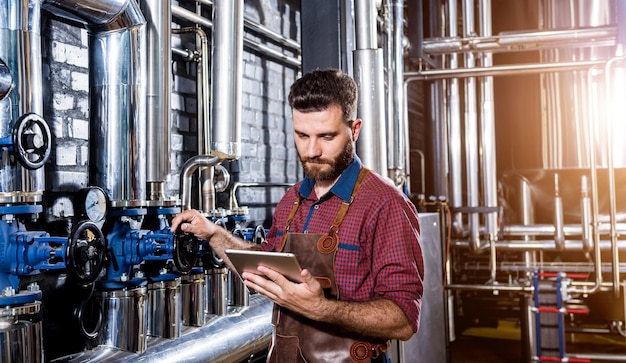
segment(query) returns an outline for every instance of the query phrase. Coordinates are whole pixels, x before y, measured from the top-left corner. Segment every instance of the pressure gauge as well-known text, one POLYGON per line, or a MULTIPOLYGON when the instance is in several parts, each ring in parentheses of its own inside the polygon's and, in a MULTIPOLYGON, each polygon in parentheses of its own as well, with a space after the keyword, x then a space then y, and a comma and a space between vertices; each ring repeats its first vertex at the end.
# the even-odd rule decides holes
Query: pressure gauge
POLYGON ((79 203, 83 203, 80 206, 82 214, 92 221, 97 223, 103 221, 108 213, 109 203, 108 196, 102 188, 95 186, 91 186, 81 190, 79 194, 80 198, 79 203))

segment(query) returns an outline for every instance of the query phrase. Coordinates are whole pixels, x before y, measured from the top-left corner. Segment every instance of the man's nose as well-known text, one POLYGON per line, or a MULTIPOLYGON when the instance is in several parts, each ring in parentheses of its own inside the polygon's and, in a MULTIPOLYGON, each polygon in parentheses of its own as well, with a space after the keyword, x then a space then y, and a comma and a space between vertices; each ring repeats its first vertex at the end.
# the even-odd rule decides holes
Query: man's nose
POLYGON ((307 152, 307 157, 311 158, 315 158, 321 156, 322 152, 322 148, 320 146, 319 141, 313 138, 311 138, 308 143, 307 145, 306 154, 307 152))

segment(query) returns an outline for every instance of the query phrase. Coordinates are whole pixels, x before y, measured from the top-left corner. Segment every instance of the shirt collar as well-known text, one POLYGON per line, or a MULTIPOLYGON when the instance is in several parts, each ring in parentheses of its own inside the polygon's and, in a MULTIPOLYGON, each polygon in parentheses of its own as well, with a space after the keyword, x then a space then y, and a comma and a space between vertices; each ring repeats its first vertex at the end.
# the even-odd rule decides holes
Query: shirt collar
MULTIPOLYGON (((363 164, 355 153, 353 160, 346 168, 337 181, 329 191, 347 202, 350 200, 357 178, 363 164)), ((305 197, 309 196, 313 189, 315 182, 314 180, 307 177, 305 177, 298 191, 301 196, 305 197)))

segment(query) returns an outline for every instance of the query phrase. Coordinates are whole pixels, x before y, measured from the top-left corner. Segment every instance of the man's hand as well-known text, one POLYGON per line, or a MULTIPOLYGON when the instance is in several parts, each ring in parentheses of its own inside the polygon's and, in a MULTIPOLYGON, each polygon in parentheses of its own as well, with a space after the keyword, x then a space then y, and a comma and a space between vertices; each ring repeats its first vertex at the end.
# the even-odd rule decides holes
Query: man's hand
POLYGON ((267 267, 258 265, 257 270, 260 274, 246 272, 242 273, 242 277, 246 286, 265 296, 276 304, 314 320, 321 320, 325 304, 328 300, 324 297, 324 293, 320 284, 311 274, 306 268, 301 271, 302 283, 294 283, 278 272, 267 267))
POLYGON ((210 221, 199 212, 193 209, 189 209, 182 212, 173 219, 171 223, 171 231, 174 232, 180 227, 181 231, 192 234, 199 238, 204 239, 208 241, 216 232, 220 228, 224 229, 210 221))

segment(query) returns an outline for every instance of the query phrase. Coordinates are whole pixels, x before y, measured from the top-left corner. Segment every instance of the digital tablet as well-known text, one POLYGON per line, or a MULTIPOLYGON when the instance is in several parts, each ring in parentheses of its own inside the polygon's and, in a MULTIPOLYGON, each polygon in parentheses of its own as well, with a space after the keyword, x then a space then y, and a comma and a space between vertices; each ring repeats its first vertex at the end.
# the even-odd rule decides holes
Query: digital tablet
POLYGON ((240 277, 243 272, 249 272, 259 274, 256 267, 260 265, 268 267, 281 273, 288 279, 295 282, 301 282, 301 268, 294 253, 256 251, 248 250, 238 250, 229 249, 224 250, 240 277))

